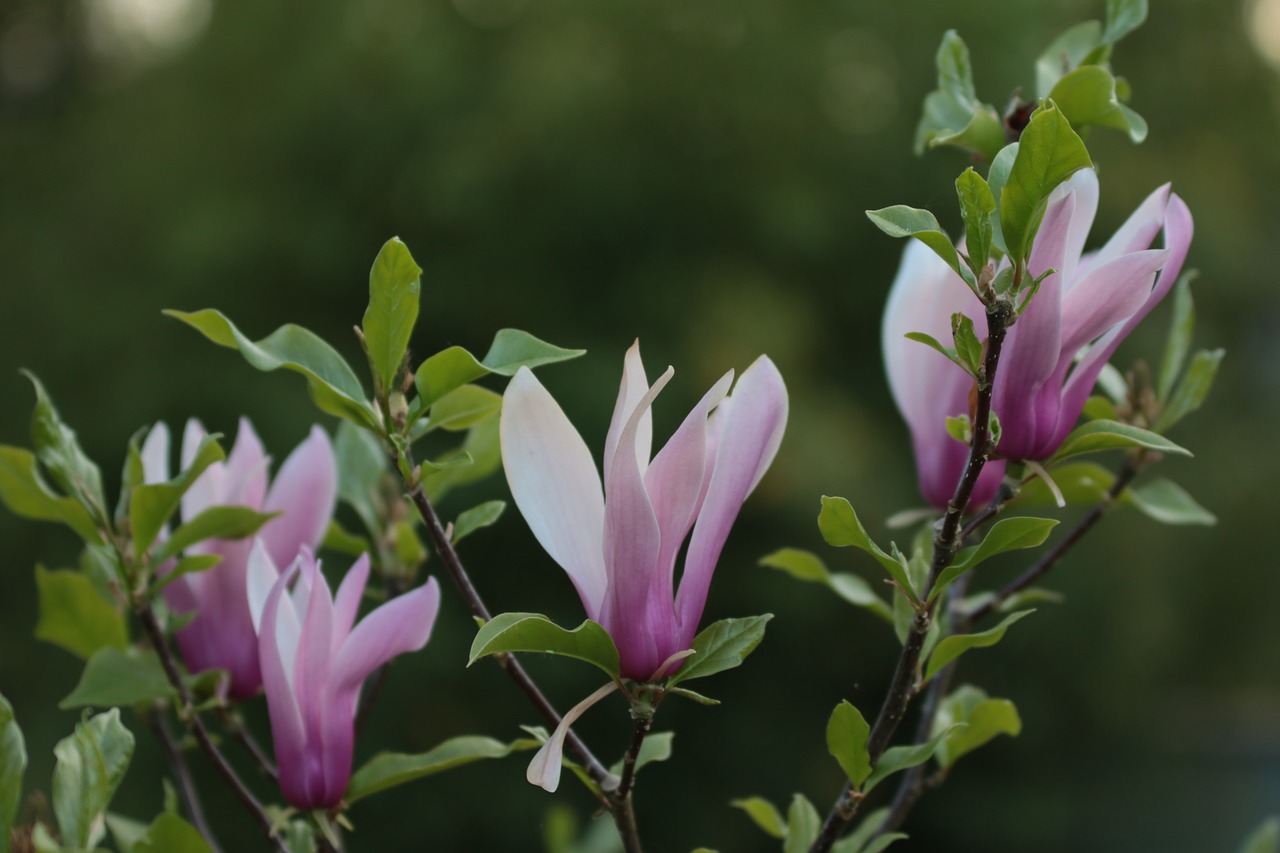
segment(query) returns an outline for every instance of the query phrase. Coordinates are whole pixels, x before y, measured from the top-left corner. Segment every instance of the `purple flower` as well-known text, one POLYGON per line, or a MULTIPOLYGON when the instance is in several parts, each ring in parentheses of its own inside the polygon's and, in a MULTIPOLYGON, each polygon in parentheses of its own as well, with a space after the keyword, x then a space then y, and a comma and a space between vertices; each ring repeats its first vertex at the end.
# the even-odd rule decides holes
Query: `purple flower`
POLYGON ((623 676, 639 680, 654 678, 671 656, 690 647, 704 608, 714 567, 740 507, 768 468, 781 441, 789 407, 785 386, 774 364, 763 355, 741 376, 731 397, 727 396, 734 374, 730 370, 709 390, 651 462, 652 402, 674 373, 670 367, 650 388, 636 342, 626 353, 623 378, 605 444, 603 488, 589 450, 554 399, 527 368, 516 373, 505 394, 500 426, 504 465, 513 497, 538 541, 569 575, 590 618, 602 624, 618 648, 623 676), (678 593, 674 591, 675 561, 692 529, 678 593))
MULTIPOLYGON (((1081 170, 1052 193, 1029 260, 1028 270, 1034 277, 1053 268, 1005 339, 992 404, 1003 429, 996 453, 1005 460, 1043 460, 1054 453, 1076 423, 1102 368, 1122 341, 1171 288, 1181 270, 1194 231, 1191 216, 1184 202, 1165 185, 1150 195, 1099 252, 1081 253, 1097 209, 1098 183, 1093 170, 1081 170), (1163 229, 1164 249, 1148 248, 1163 229)), ((946 433, 945 418, 969 413, 973 379, 937 353, 902 336, 917 330, 950 341, 950 315, 961 310, 980 324, 984 308, 961 280, 927 248, 913 240, 907 247, 883 317, 883 348, 890 388, 912 434, 921 492, 932 505, 943 508, 950 500, 969 450, 946 433)), ((986 467, 972 501, 983 504, 995 494, 1004 466, 994 462, 986 467)))
POLYGON ((369 556, 363 554, 347 573, 334 597, 310 550, 304 547, 287 572, 279 573, 264 539, 255 539, 249 562, 246 607, 252 614, 282 792, 289 803, 300 809, 332 808, 340 803, 351 776, 358 694, 365 679, 379 667, 400 654, 422 648, 428 640, 439 608, 440 593, 434 577, 421 587, 383 604, 355 625, 357 613, 369 573, 369 556))
MULTIPOLYGON (((225 462, 214 463, 200 475, 181 501, 182 520, 190 521, 209 506, 242 505, 259 511, 283 513, 263 526, 258 533, 270 555, 278 564, 289 565, 303 546, 315 549, 321 542, 335 507, 337 482, 336 464, 327 434, 318 427, 286 459, 273 481, 268 485, 269 460, 248 419, 241 419, 236 440, 225 462)), ((194 613, 194 619, 175 635, 184 661, 191 672, 225 668, 230 674, 230 695, 238 699, 253 695, 262 684, 256 640, 245 594, 250 540, 208 540, 186 550, 188 554, 218 554, 224 559, 209 571, 184 576, 164 587, 166 602, 177 614, 194 613)), ((167 481, 170 437, 166 425, 157 423, 141 448, 147 483, 167 481)), ((184 468, 190 464, 206 432, 198 421, 189 420, 184 431, 181 459, 184 468)))

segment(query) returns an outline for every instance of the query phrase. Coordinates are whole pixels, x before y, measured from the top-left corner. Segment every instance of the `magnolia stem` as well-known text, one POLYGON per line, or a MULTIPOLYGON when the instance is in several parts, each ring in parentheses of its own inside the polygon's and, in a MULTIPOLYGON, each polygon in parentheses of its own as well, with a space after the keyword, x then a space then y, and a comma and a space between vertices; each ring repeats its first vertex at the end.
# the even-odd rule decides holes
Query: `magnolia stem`
MULTIPOLYGON (((992 448, 989 428, 995 376, 1008 327, 1013 319, 1010 306, 1001 300, 986 306, 988 334, 985 355, 977 379, 977 398, 972 421, 972 440, 965 468, 933 541, 933 557, 928 577, 919 596, 921 602, 927 602, 940 575, 952 562, 961 544, 961 522, 992 448)), ((884 701, 868 738, 867 747, 872 765, 878 762, 900 724, 917 689, 917 679, 924 643, 932 622, 932 605, 922 604, 912 621, 884 701)), ((863 797, 847 782, 824 822, 809 853, 825 853, 831 849, 857 813, 863 797)))
POLYGON ((223 708, 218 712, 225 728, 246 750, 264 775, 274 781, 278 780, 278 771, 271 759, 246 726, 243 719, 236 712, 223 708))
POLYGON ((156 708, 151 716, 151 724, 172 767, 181 798, 194 826, 204 839, 212 853, 222 853, 218 844, 206 817, 194 782, 184 756, 170 725, 165 708, 156 708))
POLYGON ((645 739, 652 727, 652 717, 637 717, 631 743, 623 760, 623 770, 621 776, 621 780, 615 795, 620 798, 629 798, 634 783, 637 760, 645 739))
POLYGON ((262 805, 239 777, 215 744, 206 727, 193 706, 191 694, 178 669, 150 603, 144 600, 137 608, 139 619, 154 649, 171 684, 177 692, 180 701, 179 716, 185 722, 203 751, 265 833, 273 847, 280 853, 289 853, 283 842, 276 834, 273 821, 262 805))

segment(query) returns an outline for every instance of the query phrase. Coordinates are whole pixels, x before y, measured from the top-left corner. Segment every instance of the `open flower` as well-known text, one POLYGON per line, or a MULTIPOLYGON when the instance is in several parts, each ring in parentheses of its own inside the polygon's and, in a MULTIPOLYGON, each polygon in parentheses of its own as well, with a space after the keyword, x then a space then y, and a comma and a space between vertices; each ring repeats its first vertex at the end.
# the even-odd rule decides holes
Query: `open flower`
POLYGON ((370 674, 399 654, 420 649, 427 643, 439 608, 440 593, 435 579, 378 607, 356 625, 357 612, 369 574, 369 557, 363 554, 346 574, 334 597, 310 550, 305 547, 285 573, 278 572, 265 540, 255 539, 249 562, 246 608, 251 609, 282 792, 289 803, 300 809, 332 808, 340 802, 350 779, 353 758, 355 718, 360 687, 370 674))
MULTIPOLYGON (((1094 171, 1082 169, 1052 193, 1027 266, 1032 277, 1053 269, 1009 332, 1002 353, 992 403, 1003 430, 996 452, 1005 460, 1043 460, 1054 453, 1074 426, 1102 368, 1121 342, 1173 286, 1185 259, 1193 233, 1192 217, 1184 202, 1165 185, 1150 195, 1100 251, 1081 254, 1097 209, 1098 185, 1094 171), (1163 230, 1164 249, 1149 248, 1163 230)), ((944 341, 950 338, 950 314, 961 310, 978 322, 985 316, 981 304, 955 273, 923 245, 913 241, 907 246, 883 316, 883 349, 891 391, 912 432, 921 492, 935 506, 944 507, 950 499, 965 463, 967 448, 947 435, 945 418, 969 413, 973 379, 938 353, 903 337, 907 332, 922 331, 944 341)), ((975 504, 993 497, 1004 466, 989 463, 973 496, 975 504)))
POLYGON ((763 355, 742 374, 731 397, 727 395, 734 376, 730 370, 703 397, 657 455, 650 461, 652 431, 651 403, 675 372, 670 368, 649 386, 636 342, 626 353, 623 378, 605 444, 603 488, 588 448, 556 402, 528 369, 520 369, 505 391, 500 427, 504 466, 514 499, 537 539, 573 581, 589 617, 604 626, 618 648, 623 676, 639 680, 652 679, 672 655, 690 647, 703 611, 715 565, 740 507, 768 468, 781 441, 789 407, 785 386, 774 364, 763 355), (692 529, 677 595, 675 591, 675 559, 692 529))
MULTIPOLYGON (((258 533, 272 558, 280 565, 289 565, 303 546, 315 549, 321 542, 336 504, 336 462, 327 434, 317 426, 284 462, 272 483, 268 483, 269 458, 248 419, 241 419, 236 440, 225 462, 215 463, 205 470, 181 499, 182 520, 190 521, 209 506, 240 505, 261 511, 282 513, 263 526, 258 533)), ((163 589, 167 604, 178 614, 195 613, 193 620, 175 635, 188 670, 226 669, 231 675, 230 696, 243 699, 255 693, 262 684, 256 642, 245 593, 250 540, 214 540, 188 547, 186 554, 218 554, 223 560, 212 569, 176 579, 163 589)), ((141 451, 147 483, 167 481, 170 436, 165 424, 157 424, 149 433, 141 451)), ((199 421, 189 420, 184 431, 181 459, 183 469, 189 465, 206 433, 199 421)))

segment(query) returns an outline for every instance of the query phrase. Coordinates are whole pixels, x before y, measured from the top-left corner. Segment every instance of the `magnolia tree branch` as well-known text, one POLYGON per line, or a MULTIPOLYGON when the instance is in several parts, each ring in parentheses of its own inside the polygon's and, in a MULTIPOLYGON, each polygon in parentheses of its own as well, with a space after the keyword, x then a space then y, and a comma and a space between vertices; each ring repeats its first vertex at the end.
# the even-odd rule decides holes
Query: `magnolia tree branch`
POLYGON ((215 744, 208 730, 194 708, 190 691, 178 669, 165 637, 149 601, 143 601, 136 609, 141 623, 160 661, 168 679, 176 691, 180 700, 179 717, 185 722, 203 751, 265 833, 274 849, 282 853, 288 853, 286 846, 276 833, 274 823, 262 805, 239 777, 215 744))
POLYGON ((172 767, 180 796, 193 825, 202 836, 212 853, 221 853, 221 849, 218 845, 203 809, 198 792, 182 751, 168 721, 166 708, 160 707, 155 709, 150 718, 150 722, 172 767))
MULTIPOLYGON (((981 606, 967 612, 951 610, 949 633, 967 633, 974 624, 994 614, 1001 604, 1036 581, 1054 567, 1115 504, 1119 496, 1140 470, 1140 460, 1130 459, 1121 469, 1110 489, 1104 495, 1055 547, 981 606)), ((876 835, 895 831, 902 826, 911 810, 930 783, 924 776, 926 764, 909 768, 897 788, 888 814, 876 835)), ((915 739, 917 744, 927 741, 931 735, 938 710, 949 688, 958 660, 943 669, 930 684, 925 697, 915 739)), ((953 600, 958 602, 962 595, 953 589, 953 600)), ((967 581, 968 574, 956 582, 967 581)))
MULTIPOLYGON (((933 557, 926 582, 919 595, 921 602, 927 602, 939 576, 952 562, 962 543, 961 522, 991 451, 990 420, 994 382, 1005 337, 1013 316, 1008 303, 997 301, 986 308, 988 335, 985 355, 977 380, 977 397, 972 424, 972 438, 969 455, 963 473, 933 540, 933 557)), ((914 695, 925 639, 932 623, 932 606, 920 606, 912 622, 884 701, 868 738, 867 747, 872 765, 879 761, 901 722, 914 695)), ((855 818, 862 796, 847 782, 810 848, 810 853, 827 853, 855 818)))
POLYGON ((234 711, 222 707, 219 711, 219 716, 227 732, 240 743, 243 748, 252 758, 264 776, 274 781, 278 778, 277 769, 269 756, 249 730, 241 716, 234 711))

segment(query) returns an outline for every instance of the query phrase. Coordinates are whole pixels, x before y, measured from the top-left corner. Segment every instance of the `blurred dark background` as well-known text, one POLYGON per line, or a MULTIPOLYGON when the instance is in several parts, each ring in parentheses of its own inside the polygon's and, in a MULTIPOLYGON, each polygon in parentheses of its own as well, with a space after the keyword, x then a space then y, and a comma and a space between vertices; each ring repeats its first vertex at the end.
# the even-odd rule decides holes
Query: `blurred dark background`
MULTIPOLYGON (((35 369, 109 476, 118 471, 126 439, 144 423, 197 416, 226 433, 247 413, 279 460, 317 417, 297 376, 260 374, 159 312, 218 306, 256 338, 288 320, 309 326, 358 359, 351 328, 365 308, 368 268, 382 241, 399 234, 426 270, 415 350, 424 355, 454 343, 482 352, 495 329, 513 325, 591 354, 541 375, 598 454, 626 346, 639 335, 652 373, 671 362, 679 372, 658 406, 662 436, 722 371, 768 351, 792 390, 792 426, 772 471, 746 508, 721 560, 706 619, 774 611, 767 641, 745 667, 704 684, 723 706, 665 705, 659 725, 677 729, 674 760, 645 771, 637 805, 653 851, 774 849, 728 800, 757 793, 782 805, 802 790, 825 812, 841 781, 822 739, 828 713, 844 697, 875 713, 897 649, 887 627, 819 590, 755 565, 761 555, 787 544, 820 551, 834 568, 878 577, 872 561, 824 547, 814 524, 820 494, 848 495, 877 536, 889 514, 918 503, 909 446, 887 392, 878 353, 879 314, 902 247, 876 232, 861 211, 900 202, 934 209, 955 229, 951 183, 965 160, 949 150, 917 158, 909 150, 921 98, 933 87, 933 53, 944 29, 956 27, 971 46, 980 96, 1001 107, 1016 86, 1032 87, 1034 58, 1062 28, 1104 12, 1101 0, 798 4, 772 0, 318 0, 269 4, 187 0, 6 0, 0 7, 0 441, 26 446, 31 394, 17 367, 35 369)), ((1275 436, 1280 395, 1277 120, 1280 5, 1276 0, 1162 0, 1114 58, 1152 132, 1144 145, 1096 132, 1090 144, 1104 177, 1095 245, 1155 186, 1170 179, 1196 215, 1198 345, 1229 349, 1211 404, 1173 434, 1197 456, 1160 465, 1221 518, 1218 528, 1165 528, 1132 512, 1116 512, 1051 580, 1068 598, 1018 626, 1001 647, 965 658, 960 676, 1019 704, 1026 730, 962 760, 943 792, 922 800, 901 851, 1227 851, 1280 802, 1280 641, 1275 436)), ((355 807, 354 850, 534 850, 554 807, 588 823, 592 800, 569 780, 555 797, 527 785, 519 756, 421 781, 355 807)), ((398 662, 356 763, 383 747, 415 751, 462 732, 511 738, 535 716, 492 665, 462 669, 473 628, 451 587, 428 650, 398 662)), ((27 788, 48 790, 52 747, 78 716, 52 710, 78 677, 76 660, 34 640, 34 565, 71 566, 77 546, 69 532, 0 513, 0 690, 13 701, 32 755, 27 788)), ((577 597, 514 511, 462 549, 493 608, 541 610, 566 623, 581 618, 577 597)), ((148 734, 129 715, 141 749, 117 809, 141 819, 159 810, 161 758, 148 734)), ((587 667, 536 659, 529 664, 563 708, 597 686, 587 667)), ((579 727, 602 754, 620 754, 629 734, 622 703, 594 709, 579 727)), ((225 841, 261 847, 233 801, 194 756, 225 841)), ((1120 367, 1161 352, 1167 307, 1119 352, 1120 367)), ((507 491, 499 476, 449 497, 446 515, 507 491)), ((1012 558, 981 570, 995 584, 1023 565, 1012 558)))

